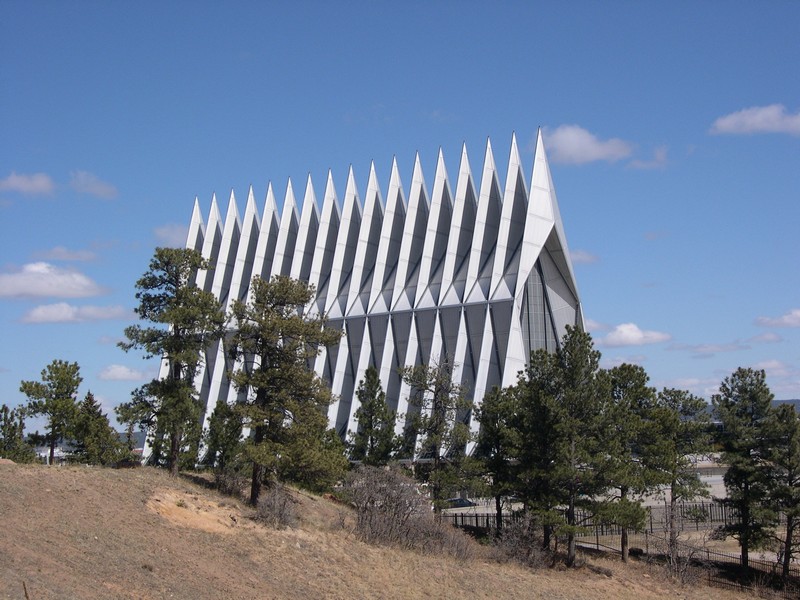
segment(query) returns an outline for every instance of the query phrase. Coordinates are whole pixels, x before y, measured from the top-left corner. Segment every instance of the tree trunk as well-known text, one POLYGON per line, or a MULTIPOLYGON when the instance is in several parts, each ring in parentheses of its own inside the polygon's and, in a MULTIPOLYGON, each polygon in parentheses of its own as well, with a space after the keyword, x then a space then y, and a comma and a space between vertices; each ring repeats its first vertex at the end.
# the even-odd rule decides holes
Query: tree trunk
MULTIPOLYGON (((622 561, 627 564, 629 555, 629 546, 628 527, 623 523, 621 526, 621 551, 622 561)), ((622 488, 620 496, 620 501, 623 502, 627 500, 627 488, 622 488)))
MULTIPOLYGON (((264 471, 263 466, 254 461, 253 462, 252 467, 251 486, 249 504, 255 508, 257 505, 263 481, 263 477, 264 471)), ((254 444, 256 447, 264 441, 266 425, 260 425, 255 428, 254 439, 254 444)))
POLYGON ((743 531, 739 541, 741 546, 741 564, 745 574, 749 568, 749 555, 750 535, 749 526, 750 528, 749 506, 744 506, 740 513, 740 519, 745 531, 743 531))
POLYGON ((667 515, 668 521, 668 533, 669 537, 668 546, 668 555, 671 567, 676 570, 677 566, 678 550, 677 546, 678 540, 677 521, 677 501, 674 492, 674 485, 670 491, 670 502, 667 515))
POLYGON ((502 529, 503 524, 502 505, 502 498, 499 494, 495 496, 496 525, 496 532, 498 536, 502 529))
POLYGON ((621 549, 622 561, 627 564, 629 557, 629 547, 628 528, 624 524, 621 528, 621 549))
POLYGON ((567 513, 568 532, 567 545, 567 554, 566 563, 567 567, 571 567, 574 565, 576 557, 576 538, 574 529, 575 523, 575 503, 574 496, 571 496, 569 502, 567 513))
POLYGON ((168 459, 169 474, 173 477, 177 477, 179 470, 180 446, 181 446, 182 432, 179 430, 175 430, 170 437, 170 451, 168 459))
POLYGON ((49 457, 49 466, 52 466, 54 463, 54 459, 56 440, 54 436, 50 438, 49 457))
POLYGON ((795 521, 793 516, 787 514, 786 532, 784 546, 784 553, 782 563, 782 575, 785 581, 788 579, 790 571, 791 562, 793 538, 795 526, 795 521))

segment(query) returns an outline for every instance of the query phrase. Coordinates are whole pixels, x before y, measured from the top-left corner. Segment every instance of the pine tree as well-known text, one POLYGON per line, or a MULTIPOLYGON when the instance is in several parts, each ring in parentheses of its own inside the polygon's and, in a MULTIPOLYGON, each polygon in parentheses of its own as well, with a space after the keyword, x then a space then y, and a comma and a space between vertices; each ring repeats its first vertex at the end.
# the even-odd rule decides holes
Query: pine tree
POLYGON ((718 440, 722 450, 721 460, 729 466, 723 478, 728 496, 722 502, 738 511, 738 521, 725 525, 725 531, 739 542, 741 549, 741 565, 746 570, 749 565, 749 551, 763 546, 770 540, 777 518, 776 513, 769 504, 771 481, 767 462, 768 442, 766 425, 770 414, 773 397, 766 383, 765 371, 740 368, 721 382, 719 393, 712 396, 715 415, 722 427, 718 440))
POLYGON ((203 463, 222 472, 236 465, 237 459, 241 454, 243 447, 241 439, 242 433, 242 418, 235 408, 221 399, 217 404, 209 419, 209 427, 205 437, 206 453, 203 463))
POLYGON ((32 462, 35 458, 35 453, 32 447, 24 441, 24 428, 25 410, 22 406, 13 410, 4 404, 0 408, 0 457, 5 458, 20 463, 32 462))
POLYGON ((606 440, 603 471, 608 481, 609 488, 617 492, 600 505, 601 518, 619 526, 621 530, 621 553, 623 561, 627 563, 629 546, 628 538, 629 530, 643 527, 647 514, 641 502, 642 496, 657 486, 658 482, 642 457, 645 447, 653 440, 643 433, 655 400, 655 390, 647 385, 649 379, 642 366, 623 364, 612 368, 609 372, 611 387, 611 401, 608 428, 603 432, 606 440))
POLYGON ((90 390, 78 407, 78 411, 73 432, 73 437, 76 445, 75 453, 88 464, 109 465, 121 459, 125 453, 116 433, 109 423, 107 416, 102 412, 100 404, 95 399, 90 390))
POLYGON ((352 461, 374 466, 384 465, 389 462, 398 445, 394 431, 396 418, 396 413, 388 407, 377 369, 371 365, 365 370, 364 379, 360 382, 356 392, 356 397, 361 405, 355 412, 355 417, 358 423, 356 431, 350 433, 349 450, 349 456, 352 461))
POLYGON ((567 566, 573 566, 576 556, 576 537, 581 525, 578 519, 578 508, 591 509, 594 498, 607 489, 604 467, 607 448, 604 443, 604 433, 609 424, 610 378, 599 367, 600 353, 594 350, 591 336, 575 327, 568 326, 560 347, 554 354, 539 350, 532 353, 528 367, 518 382, 515 393, 519 394, 519 413, 516 426, 520 433, 520 489, 526 503, 545 526, 545 543, 549 542, 549 529, 554 525, 567 537, 567 566))
POLYGON ((262 485, 266 479, 300 471, 299 463, 310 465, 304 458, 316 453, 321 462, 334 469, 346 463, 340 441, 337 448, 324 433, 324 411, 332 400, 329 387, 307 366, 321 348, 338 342, 342 334, 327 327, 324 318, 311 316, 303 312, 313 297, 314 289, 306 283, 283 276, 277 276, 268 281, 256 277, 252 280, 249 302, 235 301, 232 308, 232 322, 234 330, 227 347, 229 356, 239 367, 228 375, 238 390, 247 394, 247 401, 237 407, 252 435, 245 446, 245 454, 252 467, 250 504, 257 505, 262 485))
POLYGON ((650 418, 645 427, 645 434, 650 441, 645 447, 642 459, 657 475, 656 479, 668 488, 669 502, 667 515, 668 553, 671 565, 676 568, 678 559, 678 538, 679 532, 678 503, 709 495, 708 487, 701 479, 695 467, 697 460, 711 451, 711 438, 709 432, 710 421, 705 400, 682 390, 664 388, 657 396, 656 405, 650 413, 650 418))
POLYGON ((768 462, 771 481, 771 499, 775 506, 783 515, 786 522, 782 544, 782 573, 784 578, 788 578, 792 561, 800 552, 800 540, 798 535, 800 528, 800 417, 791 404, 782 404, 772 411, 766 422, 768 440, 766 458, 768 462))
POLYGON ((469 435, 469 429, 464 419, 472 405, 465 397, 465 388, 453 381, 454 364, 448 356, 437 364, 408 366, 401 369, 400 374, 404 382, 410 386, 412 393, 408 403, 417 411, 410 419, 411 428, 410 433, 416 441, 418 460, 415 471, 430 487, 434 508, 437 513, 441 510, 446 489, 459 484, 459 473, 469 435))
POLYGON ((490 480, 489 489, 495 501, 495 512, 496 528, 499 533, 503 525, 503 497, 512 494, 517 481, 517 460, 520 444, 517 430, 512 427, 512 422, 517 412, 516 397, 509 388, 503 389, 496 387, 485 396, 480 406, 475 408, 475 417, 480 424, 480 428, 474 453, 475 458, 480 461, 483 472, 490 480))
POLYGON ((45 438, 49 448, 49 465, 53 464, 56 444, 61 440, 67 438, 71 435, 77 414, 77 404, 76 399, 78 388, 82 380, 79 373, 80 369, 76 362, 71 363, 61 360, 53 360, 41 373, 41 381, 21 381, 20 391, 28 397, 29 401, 26 411, 27 415, 32 416, 43 415, 47 417, 47 431, 45 438))
POLYGON ((177 475, 181 462, 181 455, 187 451, 191 462, 196 458, 196 447, 199 442, 201 409, 194 386, 194 379, 205 350, 221 336, 225 317, 220 303, 212 294, 197 287, 194 282, 197 271, 210 268, 210 264, 194 249, 157 248, 148 270, 136 283, 138 306, 135 310, 141 319, 153 325, 145 327, 134 325, 124 329, 128 341, 119 344, 126 351, 136 348, 144 350, 146 358, 159 357, 167 364, 167 376, 162 379, 156 379, 134 391, 132 401, 122 409, 125 414, 147 428, 151 437, 152 459, 157 463, 165 452, 167 466, 172 476, 177 475))

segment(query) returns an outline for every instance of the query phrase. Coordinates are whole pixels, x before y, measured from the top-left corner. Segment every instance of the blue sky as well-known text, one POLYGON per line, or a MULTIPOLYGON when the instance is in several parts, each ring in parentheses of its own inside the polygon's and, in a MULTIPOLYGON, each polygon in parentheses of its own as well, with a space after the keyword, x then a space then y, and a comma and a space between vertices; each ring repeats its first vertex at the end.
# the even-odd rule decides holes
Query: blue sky
POLYGON ((502 174, 514 132, 529 176, 537 127, 542 128, 585 314, 606 367, 626 361, 644 365, 656 387, 676 386, 710 398, 721 380, 739 366, 764 368, 777 399, 800 398, 800 49, 800 2, 306 2, 286 3, 244 2, 35 2, 4 0, 0 5, 0 365, 0 403, 23 403, 18 387, 56 358, 79 362, 84 379, 79 396, 91 390, 109 412, 156 372, 156 364, 116 348, 125 326, 134 322, 134 282, 146 269, 154 247, 183 241, 196 196, 205 215, 215 192, 224 211, 232 189, 242 210, 251 184, 261 207, 269 181, 281 199, 289 177, 301 193, 309 172, 320 193, 329 168, 341 194, 350 164, 363 191, 372 161, 385 188, 394 155, 407 187, 417 151, 430 186, 440 146, 454 186, 462 143, 466 143, 473 170, 479 171, 488 137, 502 174))

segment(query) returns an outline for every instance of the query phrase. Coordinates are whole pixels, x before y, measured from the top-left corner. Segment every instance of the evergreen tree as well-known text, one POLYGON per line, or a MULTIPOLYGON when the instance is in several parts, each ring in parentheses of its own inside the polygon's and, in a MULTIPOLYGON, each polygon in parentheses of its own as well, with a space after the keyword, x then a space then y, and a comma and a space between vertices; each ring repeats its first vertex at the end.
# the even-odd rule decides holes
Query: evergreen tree
POLYGON ((800 471, 800 417, 791 404, 782 404, 772 411, 767 420, 767 437, 768 441, 766 456, 770 472, 772 503, 783 514, 786 524, 782 541, 782 573, 784 578, 788 578, 793 559, 800 553, 800 534, 800 471))
POLYGON ((669 502, 667 514, 668 552, 670 563, 674 568, 678 564, 678 536, 679 532, 678 503, 709 495, 708 486, 702 482, 696 468, 696 461, 711 451, 711 438, 709 432, 710 421, 705 400, 682 390, 664 388, 657 396, 656 405, 650 413, 650 419, 646 425, 645 434, 651 442, 646 446, 643 461, 658 474, 657 478, 668 488, 669 502))
POLYGON ((741 549, 741 562, 744 569, 749 567, 749 550, 761 548, 768 542, 773 531, 777 516, 769 503, 771 478, 767 462, 768 442, 766 426, 770 413, 773 396, 766 383, 764 370, 739 368, 721 383, 719 393, 712 396, 715 415, 722 427, 718 441, 722 449, 721 461, 729 466, 723 478, 728 496, 722 502, 738 511, 738 520, 725 526, 725 531, 739 542, 741 549))
POLYGON ((102 412, 100 404, 95 399, 90 390, 78 407, 78 411, 73 432, 73 437, 76 445, 75 452, 80 458, 89 464, 106 465, 113 463, 121 459, 124 454, 123 446, 114 430, 110 425, 107 416, 102 412))
POLYGON ((607 484, 604 471, 606 456, 604 432, 609 425, 610 379, 599 367, 600 353, 594 350, 590 334, 569 325, 560 347, 554 354, 540 349, 532 353, 530 363, 518 382, 515 393, 519 394, 519 411, 516 425, 520 433, 520 488, 527 505, 545 526, 545 543, 549 543, 549 528, 555 524, 567 538, 567 566, 573 566, 576 556, 576 537, 581 525, 578 519, 578 508, 593 509, 593 499, 606 490, 607 484))
POLYGON ((217 404, 209 419, 209 427, 205 437, 206 453, 203 462, 208 466, 216 468, 220 472, 235 466, 243 448, 243 444, 241 440, 242 432, 242 418, 235 408, 221 399, 217 404))
POLYGON ((26 412, 29 416, 44 415, 47 419, 47 431, 45 435, 46 442, 49 447, 49 465, 53 464, 56 444, 71 435, 77 414, 77 404, 76 400, 78 388, 82 380, 79 373, 80 369, 76 362, 71 363, 61 360, 53 360, 41 373, 41 381, 21 381, 20 391, 28 397, 29 401, 26 412))
POLYGON ((228 354, 239 367, 228 375, 239 391, 246 392, 247 400, 237 408, 252 433, 245 449, 246 458, 252 465, 250 503, 256 506, 265 478, 301 472, 301 464, 310 466, 307 456, 315 456, 318 463, 337 468, 345 463, 341 441, 337 448, 329 436, 322 435, 326 426, 325 410, 332 400, 329 388, 308 366, 321 347, 335 344, 342 334, 326 327, 324 318, 311 316, 303 312, 313 297, 314 289, 306 283, 283 276, 277 276, 268 281, 256 277, 252 280, 249 302, 235 301, 232 308, 233 333, 228 343, 228 354))
POLYGON ((124 329, 128 341, 119 344, 124 350, 139 349, 145 351, 145 358, 160 357, 166 365, 166 376, 162 379, 156 379, 134 392, 131 403, 122 410, 148 429, 152 440, 153 460, 157 463, 166 453, 166 464, 172 476, 176 475, 180 466, 181 454, 188 449, 195 449, 199 441, 201 409, 194 386, 194 379, 205 350, 221 336, 225 318, 220 303, 212 294, 197 287, 194 282, 197 271, 210 268, 210 264, 194 249, 157 248, 148 270, 136 283, 138 306, 135 310, 141 319, 153 325, 145 327, 134 325, 124 329))
POLYGON ((25 410, 22 406, 13 410, 4 404, 0 408, 0 457, 5 458, 20 463, 32 462, 35 458, 35 453, 32 447, 24 441, 24 428, 25 410))
POLYGON ((647 515, 641 501, 642 496, 659 485, 647 462, 642 460, 642 455, 652 438, 645 434, 645 425, 655 401, 655 390, 647 385, 649 379, 642 366, 623 364, 609 370, 612 403, 609 408, 609 424, 604 433, 606 439, 603 471, 608 480, 608 486, 616 492, 599 507, 602 519, 618 525, 621 530, 621 553, 623 561, 627 563, 629 546, 628 538, 629 530, 637 530, 643 526, 647 515))
POLYGON ((409 404, 417 410, 410 420, 412 434, 418 447, 418 462, 414 470, 421 479, 429 484, 435 512, 441 511, 445 491, 458 483, 466 445, 469 440, 469 429, 466 423, 471 404, 465 397, 465 388, 453 381, 454 363, 446 356, 439 364, 408 366, 400 370, 401 379, 412 389, 409 404))
POLYGON ((398 445, 394 431, 397 414, 388 407, 377 369, 372 365, 365 370, 364 379, 360 382, 356 392, 356 397, 360 404, 354 415, 358 423, 356 431, 350 433, 349 450, 349 456, 352 461, 374 466, 384 465, 389 462, 398 445))
POLYGON ((480 428, 474 453, 475 458, 480 461, 483 471, 490 480, 489 487, 490 492, 495 501, 496 528, 499 533, 502 529, 503 519, 503 497, 512 494, 517 480, 517 458, 520 445, 518 433, 512 426, 512 420, 517 412, 516 399, 510 388, 502 389, 496 387, 485 396, 480 406, 475 408, 475 416, 480 424, 480 428))

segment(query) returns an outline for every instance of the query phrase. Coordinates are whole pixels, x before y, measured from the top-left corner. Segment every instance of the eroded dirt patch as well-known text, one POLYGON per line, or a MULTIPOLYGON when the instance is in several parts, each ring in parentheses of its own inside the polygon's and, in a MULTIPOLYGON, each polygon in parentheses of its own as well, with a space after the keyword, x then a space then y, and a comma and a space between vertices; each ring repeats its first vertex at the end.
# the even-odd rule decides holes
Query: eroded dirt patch
POLYGON ((243 528, 252 528, 252 524, 249 520, 234 503, 218 502, 210 501, 192 492, 170 489, 158 489, 146 502, 146 507, 174 524, 213 533, 230 533, 243 528))

